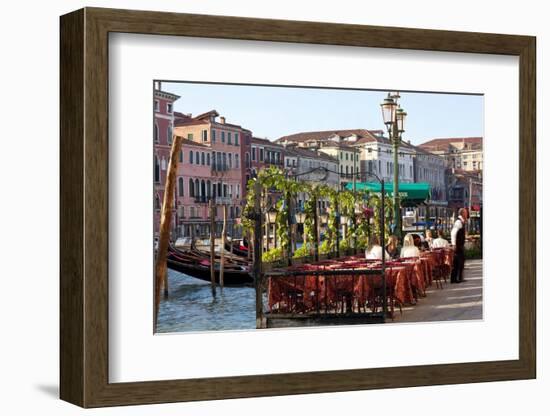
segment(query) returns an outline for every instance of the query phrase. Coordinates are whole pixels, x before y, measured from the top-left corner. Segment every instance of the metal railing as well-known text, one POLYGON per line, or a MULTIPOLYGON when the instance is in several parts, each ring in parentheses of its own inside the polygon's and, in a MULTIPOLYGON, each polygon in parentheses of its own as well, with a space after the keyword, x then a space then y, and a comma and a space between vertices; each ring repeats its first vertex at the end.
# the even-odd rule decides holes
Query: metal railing
POLYGON ((208 203, 212 198, 211 196, 207 196, 201 195, 203 196, 195 196, 194 202, 197 203, 208 203))

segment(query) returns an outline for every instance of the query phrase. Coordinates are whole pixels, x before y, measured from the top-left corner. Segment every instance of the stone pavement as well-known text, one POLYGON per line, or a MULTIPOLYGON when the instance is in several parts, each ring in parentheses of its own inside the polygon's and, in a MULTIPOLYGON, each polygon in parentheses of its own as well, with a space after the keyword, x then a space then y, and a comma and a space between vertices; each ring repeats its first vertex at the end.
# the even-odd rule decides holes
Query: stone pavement
POLYGON ((464 277, 465 281, 458 284, 443 283, 443 289, 437 288, 434 282, 427 290, 427 296, 419 299, 417 304, 413 306, 408 306, 403 308, 403 315, 400 315, 397 308, 394 322, 420 322, 482 319, 482 260, 467 260, 465 264, 464 277))

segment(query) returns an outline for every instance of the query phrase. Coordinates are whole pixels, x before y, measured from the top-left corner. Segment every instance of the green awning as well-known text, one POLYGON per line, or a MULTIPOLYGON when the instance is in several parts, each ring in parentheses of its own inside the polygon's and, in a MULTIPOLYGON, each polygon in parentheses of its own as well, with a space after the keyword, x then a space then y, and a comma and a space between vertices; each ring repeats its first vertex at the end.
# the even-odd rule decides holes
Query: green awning
MULTIPOLYGON (((412 206, 420 204, 424 202, 430 198, 430 183, 399 183, 398 186, 402 206, 412 206)), ((381 187, 380 183, 374 182, 357 182, 355 185, 357 190, 367 190, 374 193, 381 193, 381 187)), ((384 186, 385 192, 387 197, 393 197, 393 183, 385 183, 384 186)), ((345 188, 353 191, 353 183, 348 183, 345 188)))

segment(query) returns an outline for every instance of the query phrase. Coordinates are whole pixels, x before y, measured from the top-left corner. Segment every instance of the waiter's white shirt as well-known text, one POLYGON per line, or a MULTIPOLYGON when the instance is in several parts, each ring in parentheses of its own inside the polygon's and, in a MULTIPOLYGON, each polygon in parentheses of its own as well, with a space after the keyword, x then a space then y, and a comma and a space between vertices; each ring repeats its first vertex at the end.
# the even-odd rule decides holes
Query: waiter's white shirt
MULTIPOLYGON (((366 259, 382 259, 382 247, 379 245, 374 245, 370 250, 366 249, 365 255, 366 259)), ((390 257, 387 251, 386 251, 385 255, 386 259, 389 259, 390 257)))
POLYGON ((455 246, 456 244, 456 236, 458 232, 463 226, 463 222, 464 220, 462 216, 459 216, 457 220, 455 222, 453 226, 453 228, 451 232, 451 244, 455 246))
POLYGON ((436 238, 432 243, 432 248, 444 248, 449 246, 449 244, 447 240, 443 238, 436 238))

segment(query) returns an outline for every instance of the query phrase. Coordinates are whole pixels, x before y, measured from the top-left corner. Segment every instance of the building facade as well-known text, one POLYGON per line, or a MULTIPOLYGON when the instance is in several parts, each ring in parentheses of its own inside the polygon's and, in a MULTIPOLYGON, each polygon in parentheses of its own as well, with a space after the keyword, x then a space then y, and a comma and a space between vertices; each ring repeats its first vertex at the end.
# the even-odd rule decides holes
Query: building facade
POLYGON ((216 207, 216 230, 218 234, 221 230, 223 217, 222 205, 227 205, 229 234, 230 236, 242 210, 244 184, 243 177, 244 169, 242 163, 242 139, 251 132, 238 125, 227 123, 224 117, 220 117, 217 111, 213 110, 206 113, 193 117, 189 115, 178 116, 175 121, 174 133, 184 138, 187 148, 187 157, 185 153, 186 149, 182 149, 184 153, 183 162, 180 173, 184 186, 192 179, 194 183, 193 196, 182 200, 182 210, 187 211, 186 215, 179 224, 184 236, 206 236, 209 232, 210 215, 208 210, 209 200, 214 200, 216 207), (192 207, 194 216, 190 218, 192 207))
POLYGON ((284 164, 284 146, 273 142, 267 139, 253 137, 251 141, 251 168, 253 178, 262 169, 272 166, 282 169, 284 164))
MULTIPOLYGON (((340 186, 340 177, 338 173, 337 175, 339 163, 338 159, 324 153, 293 145, 285 145, 284 160, 285 169, 299 181, 304 181, 314 184, 323 184, 331 186, 336 189, 340 186), (325 168, 318 170, 316 168, 325 168)), ((308 195, 304 193, 300 193, 297 200, 298 210, 303 210, 305 201, 309 199, 308 195)), ((318 200, 319 213, 325 213, 328 206, 328 200, 324 199, 318 200)))
MULTIPOLYGON (((354 172, 358 181, 376 181, 378 177, 388 183, 393 182, 394 172, 394 163, 393 146, 381 130, 351 129, 300 133, 282 137, 277 142, 291 144, 300 148, 314 149, 338 158, 338 171, 340 175, 340 180, 344 185, 352 179, 354 172)), ((447 201, 446 170, 446 159, 413 145, 409 142, 403 141, 399 148, 398 159, 399 183, 426 182, 430 184, 432 197, 429 203, 446 207, 447 201)), ((293 163, 293 159, 289 157, 286 163, 293 163)))
MULTIPOLYGON (((174 120, 174 102, 180 98, 179 96, 162 90, 160 81, 154 84, 153 108, 154 113, 153 128, 153 169, 154 193, 153 197, 154 205, 154 236, 158 237, 159 230, 161 209, 164 198, 165 185, 170 154, 173 136, 174 120)), ((175 208, 173 214, 173 219, 172 224, 175 224, 175 208)))
POLYGON ((442 138, 432 139, 421 144, 419 147, 431 153, 440 155, 446 159, 448 168, 453 169, 458 169, 471 172, 481 171, 483 168, 483 137, 460 137, 458 138, 442 138))

